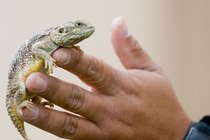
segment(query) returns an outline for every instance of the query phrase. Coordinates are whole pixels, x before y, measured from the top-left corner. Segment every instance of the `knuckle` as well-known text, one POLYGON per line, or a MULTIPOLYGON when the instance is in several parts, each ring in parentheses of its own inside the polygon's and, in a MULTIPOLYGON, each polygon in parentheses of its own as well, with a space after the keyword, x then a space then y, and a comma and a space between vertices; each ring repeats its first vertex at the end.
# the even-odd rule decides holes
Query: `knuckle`
POLYGON ((54 100, 52 99, 56 98, 56 96, 60 89, 58 88, 60 88, 58 82, 59 81, 57 81, 53 78, 50 79, 50 85, 49 83, 50 86, 48 88, 48 92, 45 93, 45 98, 47 98, 49 100, 54 100))
POLYGON ((93 79, 95 75, 100 73, 101 69, 100 68, 101 65, 100 64, 96 59, 92 58, 90 58, 89 64, 87 66, 86 70, 82 76, 83 77, 85 77, 89 79, 89 80, 93 79))
POLYGON ((110 113, 109 114, 110 119, 115 121, 118 120, 116 121, 120 120, 120 117, 122 117, 120 110, 121 109, 113 109, 115 108, 111 109, 110 113))
POLYGON ((116 82, 115 78, 112 77, 116 77, 116 71, 113 69, 107 64, 102 61, 98 60, 93 57, 91 58, 90 59, 89 64, 87 64, 86 68, 83 74, 81 74, 80 78, 84 80, 88 83, 92 85, 93 85, 99 89, 103 90, 105 92, 110 91, 110 89, 112 89, 116 82))
POLYGON ((69 99, 66 104, 65 108, 76 110, 80 109, 83 105, 84 103, 85 98, 85 94, 84 94, 81 92, 80 91, 79 87, 75 85, 72 85, 71 89, 71 93, 68 95, 70 96, 69 99))
POLYGON ((71 137, 75 135, 78 128, 78 120, 70 116, 65 116, 65 118, 63 124, 63 125, 60 136, 65 137, 71 137))
POLYGON ((81 56, 81 53, 79 52, 75 49, 70 49, 68 53, 68 54, 70 57, 66 63, 62 63, 64 64, 64 68, 68 69, 69 70, 73 70, 79 65, 81 58, 80 60, 81 56))
POLYGON ((129 39, 128 37, 129 41, 129 42, 132 47, 129 49, 131 49, 131 53, 135 56, 142 56, 140 55, 144 54, 144 52, 142 48, 140 46, 139 42, 132 36, 131 35, 129 39))
POLYGON ((27 109, 26 111, 28 112, 29 111, 29 115, 34 117, 30 117, 29 120, 27 118, 27 122, 29 122, 31 124, 38 126, 42 126, 43 124, 47 124, 47 125, 51 123, 49 118, 50 118, 52 117, 50 111, 45 109, 44 110, 42 106, 36 106, 34 110, 33 111, 32 113, 30 110, 27 109))
POLYGON ((104 69, 103 64, 97 60, 93 58, 91 58, 88 65, 87 65, 86 69, 82 75, 81 74, 80 78, 83 79, 89 83, 92 84, 99 86, 103 85, 104 83, 104 79, 105 79, 104 75, 104 71, 103 73, 104 69))
POLYGON ((137 46, 135 47, 139 46, 139 44, 137 40, 135 39, 133 35, 129 35, 126 39, 127 42, 132 46, 137 46))

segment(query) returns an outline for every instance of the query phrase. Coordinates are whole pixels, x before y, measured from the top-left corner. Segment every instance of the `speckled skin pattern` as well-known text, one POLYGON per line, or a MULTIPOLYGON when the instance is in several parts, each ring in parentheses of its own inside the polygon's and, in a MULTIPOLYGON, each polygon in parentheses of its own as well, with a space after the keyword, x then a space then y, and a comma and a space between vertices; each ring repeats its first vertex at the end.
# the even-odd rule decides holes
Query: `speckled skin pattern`
POLYGON ((25 81, 28 76, 29 75, 34 72, 42 72, 47 74, 51 74, 55 65, 55 60, 51 56, 52 53, 60 47, 75 47, 74 45, 87 38, 92 35, 94 31, 94 27, 84 20, 77 20, 75 21, 68 22, 61 25, 50 28, 35 36, 25 42, 19 49, 13 60, 9 71, 7 91, 6 100, 6 107, 9 115, 13 123, 25 140, 29 140, 24 127, 24 122, 17 116, 17 111, 21 112, 21 109, 25 107, 30 109, 33 108, 33 99, 37 99, 41 102, 41 97, 37 97, 27 91, 26 88, 25 81))

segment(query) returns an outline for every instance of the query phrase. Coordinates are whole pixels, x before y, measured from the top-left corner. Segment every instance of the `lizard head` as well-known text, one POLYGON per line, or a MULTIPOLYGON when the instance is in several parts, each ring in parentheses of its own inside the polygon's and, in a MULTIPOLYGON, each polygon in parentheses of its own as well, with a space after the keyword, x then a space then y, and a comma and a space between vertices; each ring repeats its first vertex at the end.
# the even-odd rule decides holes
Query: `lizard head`
POLYGON ((73 46, 74 44, 78 43, 83 40, 87 38, 93 34, 94 30, 95 30, 93 26, 86 21, 84 20, 79 20, 72 22, 68 22, 59 26, 54 27, 50 33, 50 37, 54 43, 58 45, 58 46, 65 47, 73 46))

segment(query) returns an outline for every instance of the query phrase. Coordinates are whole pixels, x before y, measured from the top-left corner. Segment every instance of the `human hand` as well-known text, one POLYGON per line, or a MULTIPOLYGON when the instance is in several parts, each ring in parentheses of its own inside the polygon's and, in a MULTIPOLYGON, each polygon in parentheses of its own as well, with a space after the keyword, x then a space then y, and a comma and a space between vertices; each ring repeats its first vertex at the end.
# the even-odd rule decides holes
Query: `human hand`
POLYGON ((29 91, 34 94, 40 96, 61 107, 68 111, 81 115, 81 117, 70 113, 55 110, 38 105, 32 110, 24 109, 20 117, 27 122, 42 129, 60 137, 75 140, 137 140, 179 140, 183 138, 191 121, 185 113, 174 95, 174 91, 168 79, 158 65, 152 61, 148 54, 143 50, 133 36, 128 33, 125 23, 120 17, 113 21, 112 38, 113 46, 121 62, 126 70, 118 70, 106 63, 92 56, 86 54, 82 54, 74 49, 62 48, 56 51, 53 55, 57 65, 78 76, 85 83, 92 87, 91 91, 82 88, 77 85, 60 80, 54 77, 38 73, 31 74, 27 79, 26 84, 29 91))

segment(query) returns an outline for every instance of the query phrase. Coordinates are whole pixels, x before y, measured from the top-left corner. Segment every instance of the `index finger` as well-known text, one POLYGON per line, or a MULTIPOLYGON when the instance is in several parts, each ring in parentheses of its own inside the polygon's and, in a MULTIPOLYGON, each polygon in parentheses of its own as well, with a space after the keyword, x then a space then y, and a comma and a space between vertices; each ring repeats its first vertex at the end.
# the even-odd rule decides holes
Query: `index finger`
POLYGON ((112 67, 101 60, 98 59, 92 56, 89 56, 85 54, 83 54, 76 49, 70 48, 61 48, 54 52, 52 56, 56 61, 57 65, 78 76, 82 81, 100 91, 104 91, 104 93, 111 94, 109 91, 112 90, 113 86, 117 85, 117 74, 117 70, 112 67), (112 77, 116 77, 116 78, 114 78, 112 77))

